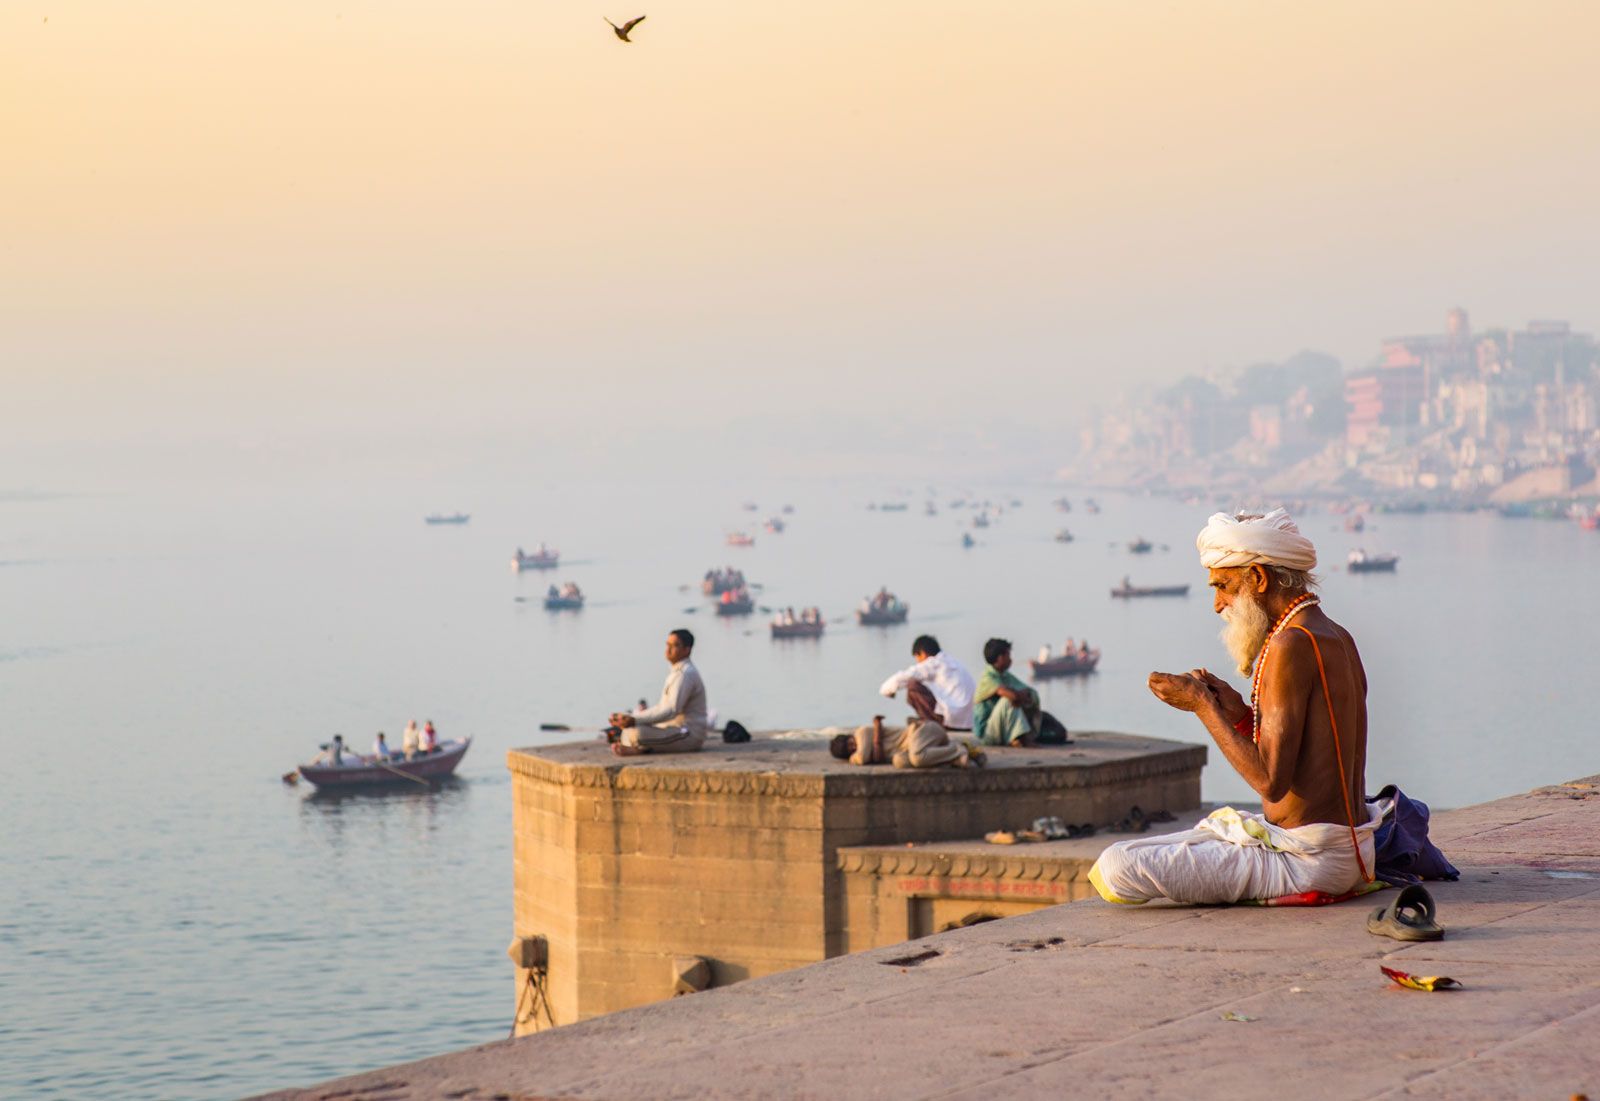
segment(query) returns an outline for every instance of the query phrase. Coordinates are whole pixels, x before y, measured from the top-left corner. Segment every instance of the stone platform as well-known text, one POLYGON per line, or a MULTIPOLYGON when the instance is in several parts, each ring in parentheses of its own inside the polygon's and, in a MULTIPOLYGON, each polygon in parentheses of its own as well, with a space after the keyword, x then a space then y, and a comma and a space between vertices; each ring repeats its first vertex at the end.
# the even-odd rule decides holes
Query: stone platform
MULTIPOLYGON (((836 854, 842 847, 967 838, 1050 814, 1074 823, 1117 821, 1134 805, 1149 809, 1194 807, 1206 751, 1202 746, 1123 734, 1087 732, 1065 747, 990 750, 988 768, 917 770, 854 766, 831 758, 821 737, 760 735, 742 746, 711 743, 703 753, 618 759, 598 740, 513 752, 515 931, 519 937, 542 937, 549 950, 544 985, 549 1012, 522 1014, 519 1032, 572 1022, 670 997, 684 960, 704 959, 712 987, 778 972, 907 935, 880 922, 877 904, 859 892, 849 900, 836 854)), ((525 991, 528 971, 517 969, 517 990, 525 991)))
POLYGON ((1406 945, 1365 933, 1365 915, 1387 895, 1313 909, 1122 907, 1089 900, 966 928, 531 1036, 271 1096, 302 1101, 675 1098, 1018 1098, 1075 1096, 1153 1098, 1231 1097, 1504 1099, 1600 1096, 1600 975, 1591 963, 1600 949, 1600 776, 1435 816, 1433 837, 1464 872, 1460 882, 1430 884, 1448 934, 1443 942, 1406 945), (1433 994, 1400 989, 1381 976, 1379 964, 1420 974, 1454 976, 1464 989, 1433 994))
MULTIPOLYGON (((1045 907, 1096 896, 1086 876, 1105 846, 1141 835, 1187 828, 1217 808, 1218 803, 1172 810, 1174 822, 1152 824, 1147 831, 1120 832, 1114 827, 1098 827, 1093 837, 1007 845, 972 839, 848 847, 838 850, 838 866, 844 877, 850 951, 861 951, 1003 917, 1012 917, 1045 907)), ((1259 803, 1233 802, 1235 809, 1260 812, 1259 803)))

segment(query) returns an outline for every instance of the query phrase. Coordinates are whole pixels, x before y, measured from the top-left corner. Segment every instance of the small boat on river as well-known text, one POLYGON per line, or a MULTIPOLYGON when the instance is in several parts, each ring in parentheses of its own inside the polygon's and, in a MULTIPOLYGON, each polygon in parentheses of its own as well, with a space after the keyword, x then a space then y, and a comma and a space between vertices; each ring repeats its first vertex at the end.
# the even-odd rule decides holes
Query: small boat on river
POLYGON ((732 532, 727 535, 726 539, 727 545, 739 547, 753 547, 755 543, 755 537, 745 532, 732 532))
POLYGON ((706 572, 702 582, 702 591, 706 596, 719 597, 725 592, 748 588, 743 572, 731 567, 727 569, 714 569, 706 572))
POLYGON ((1153 547, 1153 543, 1139 536, 1136 540, 1129 542, 1127 546, 1130 553, 1139 554, 1149 553, 1153 547))
POLYGON ((1073 542, 1075 538, 1069 529, 1061 529, 1054 535, 1054 541, 1061 543, 1069 543, 1073 542))
POLYGON ((515 571, 551 569, 559 565, 560 552, 541 543, 532 554, 524 552, 520 547, 515 551, 511 564, 515 571))
POLYGON ((469 522, 471 514, 461 513, 451 514, 430 514, 423 519, 426 525, 463 525, 469 522))
POLYGON ((906 622, 909 610, 909 606, 891 595, 887 599, 877 598, 864 602, 856 611, 857 623, 863 626, 882 626, 902 624, 906 622))
POLYGON ((1347 573, 1396 572, 1398 556, 1391 554, 1368 555, 1364 550, 1358 549, 1351 552, 1347 559, 1347 573))
POLYGON ((441 742, 433 753, 415 756, 409 762, 401 755, 394 755, 382 762, 347 752, 341 764, 308 764, 299 766, 298 775, 320 789, 360 789, 385 786, 426 786, 451 776, 469 748, 472 740, 468 738, 441 742))
POLYGON ((1034 678, 1039 679, 1086 674, 1095 671, 1100 655, 1098 651, 1091 651, 1086 658, 1080 658, 1076 653, 1057 656, 1045 661, 1029 658, 1029 664, 1034 678))
POLYGON ((548 595, 543 598, 543 605, 545 609, 554 611, 565 610, 579 610, 584 607, 585 597, 580 593, 575 594, 568 594, 548 595))
POLYGON ((738 590, 727 594, 716 604, 716 614, 723 617, 748 615, 752 613, 755 606, 754 601, 748 591, 738 590))
POLYGON ((819 619, 814 621, 774 622, 770 625, 772 639, 811 638, 820 638, 824 631, 824 622, 819 619))
POLYGON ((1121 585, 1110 590, 1112 598, 1125 599, 1143 597, 1180 597, 1187 596, 1190 588, 1188 584, 1163 586, 1133 586, 1125 578, 1121 585))

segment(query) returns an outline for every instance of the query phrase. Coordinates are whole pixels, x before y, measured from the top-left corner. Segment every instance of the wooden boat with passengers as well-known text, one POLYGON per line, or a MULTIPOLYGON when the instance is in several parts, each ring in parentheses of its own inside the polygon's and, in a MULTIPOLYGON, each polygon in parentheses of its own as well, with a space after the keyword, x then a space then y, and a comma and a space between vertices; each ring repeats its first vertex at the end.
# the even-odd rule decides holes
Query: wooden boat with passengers
POLYGON ((824 632, 824 623, 821 619, 814 621, 797 621, 790 623, 774 622, 770 626, 772 639, 813 638, 820 638, 824 632))
POLYGON ((1029 665, 1034 679, 1043 679, 1092 673, 1096 668, 1100 655, 1097 650, 1089 653, 1087 657, 1080 658, 1077 653, 1058 656, 1042 662, 1036 659, 1029 659, 1029 665))
POLYGON ((520 547, 516 549, 511 564, 513 571, 552 569, 559 565, 560 557, 559 551, 541 544, 533 553, 526 553, 520 547))
POLYGON ((906 623, 909 609, 908 605, 896 601, 886 606, 873 606, 856 609, 856 616, 860 626, 886 626, 906 623))
POLYGON ((298 775, 320 789, 365 789, 387 786, 429 786, 451 776, 471 745, 471 737, 441 742, 433 753, 416 756, 408 761, 401 755, 393 755, 383 762, 347 751, 341 764, 307 764, 299 766, 298 775))
POLYGON ((1133 586, 1125 580, 1121 585, 1110 590, 1110 594, 1113 598, 1124 599, 1143 597, 1180 597, 1187 596, 1190 588, 1189 584, 1162 586, 1133 586))

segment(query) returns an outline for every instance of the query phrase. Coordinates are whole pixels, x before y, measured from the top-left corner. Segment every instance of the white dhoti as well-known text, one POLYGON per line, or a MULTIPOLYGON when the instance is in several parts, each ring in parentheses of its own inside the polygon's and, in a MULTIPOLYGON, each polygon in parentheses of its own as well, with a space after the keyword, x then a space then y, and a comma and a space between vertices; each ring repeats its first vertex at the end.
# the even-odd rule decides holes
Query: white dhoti
POLYGON ((1232 903, 1313 892, 1337 896, 1361 886, 1363 865, 1370 874, 1374 866, 1374 832, 1387 811, 1388 799, 1380 803, 1363 804, 1371 819, 1355 827, 1355 841, 1347 825, 1317 823, 1288 830, 1269 823, 1264 816, 1223 807, 1199 822, 1192 830, 1117 842, 1104 850, 1089 873, 1090 881, 1106 901, 1136 905, 1159 897, 1190 904, 1232 903))
POLYGON ((621 743, 627 746, 642 748, 654 753, 671 753, 700 751, 706 739, 706 732, 683 725, 636 725, 623 729, 620 737, 621 743))

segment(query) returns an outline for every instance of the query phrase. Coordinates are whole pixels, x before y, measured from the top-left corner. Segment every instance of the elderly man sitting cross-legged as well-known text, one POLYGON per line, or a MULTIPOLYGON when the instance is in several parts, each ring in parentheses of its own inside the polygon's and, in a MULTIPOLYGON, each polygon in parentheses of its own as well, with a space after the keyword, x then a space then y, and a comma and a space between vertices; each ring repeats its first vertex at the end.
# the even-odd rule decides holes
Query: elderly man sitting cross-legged
POLYGON ((1262 516, 1214 515, 1197 540, 1202 565, 1208 568, 1215 610, 1224 620, 1223 641, 1243 674, 1255 673, 1251 701, 1203 668, 1184 674, 1151 673, 1150 690, 1170 706, 1196 714, 1230 764, 1263 799, 1263 816, 1223 807, 1186 832, 1119 842, 1103 851, 1089 878, 1105 900, 1132 904, 1162 897, 1185 903, 1228 903, 1314 893, 1338 897, 1373 881, 1375 831, 1388 800, 1370 805, 1364 800, 1367 729, 1365 674, 1352 636, 1323 612, 1312 590, 1316 550, 1281 509, 1262 516))

